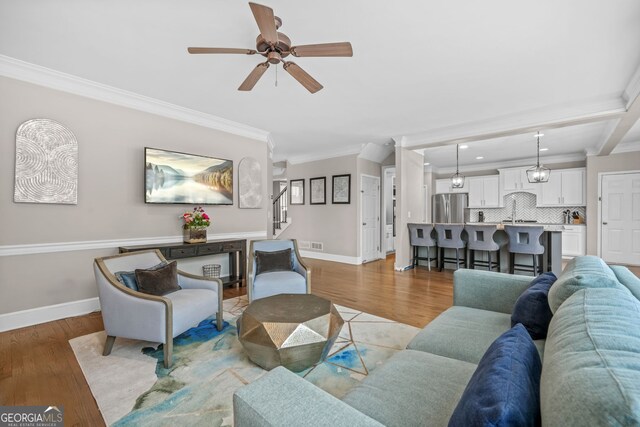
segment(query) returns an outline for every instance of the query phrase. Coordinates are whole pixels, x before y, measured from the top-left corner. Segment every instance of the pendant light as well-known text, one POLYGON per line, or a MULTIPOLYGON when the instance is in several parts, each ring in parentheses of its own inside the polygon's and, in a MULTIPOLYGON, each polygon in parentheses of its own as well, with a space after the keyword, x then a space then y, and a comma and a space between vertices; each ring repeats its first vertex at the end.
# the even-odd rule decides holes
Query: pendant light
POLYGON ((463 188, 464 184, 465 177, 459 173, 459 146, 460 145, 456 144, 456 172, 455 174, 451 176, 451 180, 452 188, 463 188))
POLYGON ((529 168, 526 173, 527 173, 528 183, 543 183, 548 182, 550 174, 550 169, 545 167, 540 164, 540 137, 545 136, 538 131, 535 136, 537 140, 537 161, 536 166, 529 168))

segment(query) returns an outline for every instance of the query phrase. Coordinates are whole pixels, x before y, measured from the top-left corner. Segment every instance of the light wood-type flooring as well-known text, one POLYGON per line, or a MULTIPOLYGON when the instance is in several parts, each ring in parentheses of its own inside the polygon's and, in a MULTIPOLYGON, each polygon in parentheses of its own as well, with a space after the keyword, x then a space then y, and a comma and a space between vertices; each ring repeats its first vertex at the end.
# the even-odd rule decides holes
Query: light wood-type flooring
MULTIPOLYGON (((0 405, 64 405, 65 426, 100 426, 105 424, 68 342, 72 338, 103 330, 101 315, 97 312, 6 332, 0 334, 0 405)), ((393 270, 393 256, 384 260, 357 266, 307 259, 306 261, 312 270, 312 293, 331 299, 336 303, 421 328, 452 304, 452 285, 453 275, 451 271, 438 272, 420 268, 400 273, 393 270)), ((244 294, 245 288, 225 290, 224 298, 231 298, 244 294)), ((640 268, 634 268, 634 273, 640 276, 640 268)))

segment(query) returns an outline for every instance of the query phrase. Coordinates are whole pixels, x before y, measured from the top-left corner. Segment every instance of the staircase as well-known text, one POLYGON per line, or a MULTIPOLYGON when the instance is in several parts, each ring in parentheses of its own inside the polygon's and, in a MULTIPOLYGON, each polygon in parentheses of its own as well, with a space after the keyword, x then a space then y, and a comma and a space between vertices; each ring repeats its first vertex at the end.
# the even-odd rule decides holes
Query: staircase
POLYGON ((274 198, 273 205, 273 238, 277 239, 280 234, 288 227, 292 220, 288 216, 288 187, 284 187, 278 195, 274 198))

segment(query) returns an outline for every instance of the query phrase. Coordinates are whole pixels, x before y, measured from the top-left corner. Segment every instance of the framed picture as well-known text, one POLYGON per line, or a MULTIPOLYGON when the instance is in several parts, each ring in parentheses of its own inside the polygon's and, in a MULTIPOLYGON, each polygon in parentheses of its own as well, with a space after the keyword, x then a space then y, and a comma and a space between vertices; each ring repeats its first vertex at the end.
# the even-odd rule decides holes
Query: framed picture
POLYGON ((342 175, 334 175, 332 178, 332 204, 350 204, 350 196, 351 174, 346 174, 342 175))
POLYGON ((311 187, 310 196, 310 204, 314 205, 317 204, 326 204, 326 177, 320 177, 316 178, 310 178, 310 189, 311 187))
POLYGON ((305 205, 305 199, 304 195, 305 189, 305 179, 299 179, 295 180, 290 180, 290 205, 305 205))
POLYGON ((233 162, 229 160, 145 147, 145 203, 174 204, 221 205, 233 205, 233 162))

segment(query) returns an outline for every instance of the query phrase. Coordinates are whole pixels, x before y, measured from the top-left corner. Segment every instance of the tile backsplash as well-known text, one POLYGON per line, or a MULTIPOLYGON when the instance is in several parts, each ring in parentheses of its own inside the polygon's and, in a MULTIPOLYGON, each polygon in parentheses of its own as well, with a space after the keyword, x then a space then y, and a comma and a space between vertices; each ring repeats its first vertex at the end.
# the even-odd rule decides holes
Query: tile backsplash
POLYGON ((471 222, 478 222, 478 212, 484 211, 485 222, 500 222, 511 217, 513 200, 515 199, 516 203, 516 219, 529 220, 535 220, 540 223, 563 223, 563 211, 567 210, 576 211, 586 220, 586 207, 536 207, 536 195, 531 193, 523 192, 516 192, 504 196, 504 208, 475 208, 469 209, 471 222))

